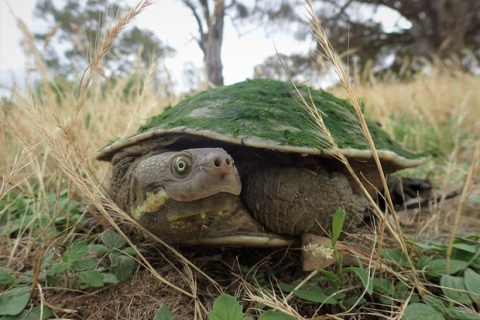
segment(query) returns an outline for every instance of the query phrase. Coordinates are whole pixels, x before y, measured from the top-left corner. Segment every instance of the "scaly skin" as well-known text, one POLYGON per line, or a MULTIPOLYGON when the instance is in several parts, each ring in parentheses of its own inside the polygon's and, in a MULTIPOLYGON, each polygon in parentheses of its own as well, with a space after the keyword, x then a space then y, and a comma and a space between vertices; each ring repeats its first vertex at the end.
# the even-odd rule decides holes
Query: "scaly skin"
POLYGON ((309 169, 290 165, 278 165, 263 163, 246 171, 245 187, 242 191, 241 180, 232 158, 226 151, 220 148, 199 148, 180 151, 156 151, 137 157, 126 154, 117 154, 118 159, 113 159, 112 197, 122 208, 149 230, 169 243, 214 245, 229 246, 288 246, 292 241, 284 236, 298 236, 307 232, 322 235, 329 234, 334 212, 340 207, 347 211, 346 226, 354 225, 362 219, 367 205, 366 199, 354 193, 346 176, 340 173, 330 173, 318 166, 309 169))
POLYGON ((145 227, 169 243, 216 245, 273 246, 284 246, 290 244, 291 240, 266 232, 262 226, 247 213, 240 199, 241 185, 239 176, 232 159, 223 149, 217 148, 186 149, 179 152, 153 152, 137 158, 131 158, 124 154, 119 155, 118 160, 113 158, 112 198, 127 212, 145 227))
POLYGON ((328 172, 319 166, 313 171, 306 168, 295 166, 262 166, 252 171, 248 176, 245 187, 242 193, 248 211, 268 230, 279 234, 296 236, 306 233, 327 236, 331 233, 333 215, 338 208, 344 209, 347 213, 344 225, 345 230, 363 220, 367 206, 367 201, 364 197, 354 193, 346 176, 338 172, 328 172))

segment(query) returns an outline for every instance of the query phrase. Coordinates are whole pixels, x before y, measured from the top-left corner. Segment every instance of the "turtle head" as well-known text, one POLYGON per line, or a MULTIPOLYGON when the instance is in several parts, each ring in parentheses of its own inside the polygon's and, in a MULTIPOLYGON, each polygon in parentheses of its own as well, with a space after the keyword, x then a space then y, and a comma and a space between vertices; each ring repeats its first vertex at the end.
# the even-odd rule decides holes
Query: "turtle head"
POLYGON ((246 211, 240 198, 241 186, 240 178, 231 156, 222 148, 199 148, 173 152, 167 152, 139 158, 133 165, 128 194, 130 207, 128 211, 141 224, 153 233, 160 236, 165 242, 187 244, 201 244, 219 246, 239 245, 252 246, 286 246, 292 241, 264 231, 263 227, 246 211))
POLYGON ((136 195, 147 192, 157 192, 161 189, 165 196, 179 202, 188 202, 205 198, 223 192, 239 195, 241 191, 241 184, 239 175, 232 158, 226 151, 220 148, 200 148, 198 149, 190 149, 177 152, 167 152, 151 156, 140 161, 134 170, 132 188, 136 195))
POLYGON ((202 233, 207 232, 209 227, 215 224, 237 204, 241 188, 241 183, 239 175, 232 158, 226 151, 220 148, 200 148, 196 149, 189 149, 177 152, 165 152, 140 159, 133 169, 132 173, 129 196, 130 200, 130 214, 143 225, 155 233, 160 234, 171 242, 178 242, 186 237, 200 237, 202 233))

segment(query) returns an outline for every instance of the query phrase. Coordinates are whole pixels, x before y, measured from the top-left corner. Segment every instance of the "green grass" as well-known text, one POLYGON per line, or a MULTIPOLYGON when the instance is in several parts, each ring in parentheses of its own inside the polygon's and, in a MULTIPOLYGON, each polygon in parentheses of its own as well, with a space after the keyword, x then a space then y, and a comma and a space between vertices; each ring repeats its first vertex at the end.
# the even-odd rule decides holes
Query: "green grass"
MULTIPOLYGON (((180 248, 181 252, 139 232, 130 232, 135 223, 108 198, 109 164, 95 160, 96 154, 109 140, 131 136, 151 116, 161 113, 165 106, 177 103, 163 98, 153 81, 154 68, 111 83, 105 82, 94 65, 85 85, 80 87, 50 82, 48 73, 42 74, 42 80, 29 91, 11 90, 13 99, 0 101, 0 173, 0 311, 0 319, 36 319, 56 316, 69 318, 73 312, 79 312, 78 317, 103 317, 115 310, 126 319, 168 314, 167 308, 179 319, 191 319, 195 314, 220 320, 224 310, 233 309, 238 319, 249 317, 264 319, 311 317, 327 313, 346 318, 352 315, 381 319, 388 317, 447 319, 471 319, 478 316, 479 305, 480 239, 468 229, 479 225, 478 215, 466 216, 468 204, 479 204, 478 195, 472 194, 452 206, 439 206, 417 218, 415 224, 386 232, 383 227, 390 222, 380 218, 376 233, 364 232, 363 236, 372 236, 367 255, 358 252, 356 245, 341 254, 353 257, 354 264, 347 264, 338 252, 332 265, 310 273, 302 272, 296 250, 275 252, 180 248), (86 228, 87 215, 96 217, 97 228, 86 228), (79 301, 90 305, 88 315, 79 301), (233 267, 226 266, 233 254, 233 267)), ((404 174, 429 178, 439 189, 462 184, 480 174, 476 166, 480 111, 480 77, 434 65, 435 76, 419 75, 406 84, 396 80, 353 85, 352 89, 364 102, 364 112, 404 147, 433 154, 427 163, 404 174)), ((346 96, 339 88, 331 88, 335 96, 346 96)), ((36 59, 38 70, 44 70, 41 59, 36 59)), ((80 71, 75 83, 80 83, 80 71)), ((170 87, 167 83, 160 91, 170 87)))

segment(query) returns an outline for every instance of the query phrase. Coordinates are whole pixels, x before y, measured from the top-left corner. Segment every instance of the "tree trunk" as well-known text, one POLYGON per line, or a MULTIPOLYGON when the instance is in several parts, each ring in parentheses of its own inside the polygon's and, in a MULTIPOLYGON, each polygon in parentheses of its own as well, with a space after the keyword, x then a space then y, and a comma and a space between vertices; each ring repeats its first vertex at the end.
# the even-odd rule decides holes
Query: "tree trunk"
POLYGON ((193 4, 191 0, 183 0, 183 2, 192 12, 197 22, 199 30, 200 36, 197 41, 204 55, 204 60, 208 81, 215 86, 223 86, 224 82, 223 77, 223 66, 221 58, 221 53, 223 38, 223 34, 225 10, 224 0, 216 0, 214 3, 214 11, 212 15, 210 13, 209 0, 198 0, 200 8, 193 4))
POLYGON ((224 20, 225 10, 223 0, 216 0, 214 12, 208 21, 208 33, 202 36, 202 48, 204 55, 204 59, 207 73, 208 81, 217 86, 224 86, 223 71, 223 66, 221 57, 221 53, 223 38, 224 20))

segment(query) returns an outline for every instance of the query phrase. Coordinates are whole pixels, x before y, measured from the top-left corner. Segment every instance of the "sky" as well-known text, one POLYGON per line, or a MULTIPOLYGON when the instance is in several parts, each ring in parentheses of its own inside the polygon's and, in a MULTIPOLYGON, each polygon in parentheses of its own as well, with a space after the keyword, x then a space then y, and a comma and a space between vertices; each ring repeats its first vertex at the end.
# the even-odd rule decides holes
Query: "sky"
MULTIPOLYGON (((159 0, 140 14, 132 25, 151 30, 165 43, 176 49, 176 53, 173 57, 165 59, 165 64, 173 76, 176 83, 182 84, 182 72, 188 64, 192 64, 199 68, 203 67, 203 55, 196 41, 198 28, 191 12, 178 0, 159 0)), ((257 29, 240 36, 237 32, 230 19, 226 17, 222 50, 222 58, 224 66, 224 79, 226 85, 241 81, 253 77, 254 66, 261 63, 268 56, 275 54, 275 46, 280 53, 306 52, 312 44, 295 41, 291 36, 278 33, 268 37, 262 29, 257 29)), ((25 74, 25 59, 20 44, 22 37, 21 33, 12 14, 23 20, 31 32, 43 27, 45 23, 33 17, 33 11, 35 4, 35 0, 0 0, 0 86, 11 86, 13 76, 18 80, 23 79, 25 74)), ((132 0, 128 3, 137 3, 132 0)))
MULTIPOLYGON (((137 17, 133 25, 153 31, 165 43, 176 49, 176 55, 166 59, 165 64, 172 75, 174 83, 182 86, 182 73, 186 65, 192 64, 199 68, 203 67, 203 56, 195 39, 198 33, 198 28, 191 12, 178 0, 159 0, 137 17)), ((241 81, 253 77, 254 66, 261 63, 268 56, 275 55, 276 51, 286 54, 308 52, 313 45, 312 43, 295 40, 293 36, 278 32, 268 35, 263 28, 254 28, 244 35, 238 34, 231 20, 227 16, 225 20, 224 39, 222 50, 222 58, 224 66, 224 79, 226 85, 241 81)), ((32 16, 36 0, 0 0, 0 95, 3 87, 10 87, 16 78, 21 87, 25 76, 25 59, 20 44, 22 37, 21 33, 12 14, 23 20, 31 32, 44 28, 46 23, 32 16)), ((398 19, 391 12, 383 11, 376 14, 387 24, 398 19)), ((136 0, 126 0, 131 4, 136 4, 136 0)))

